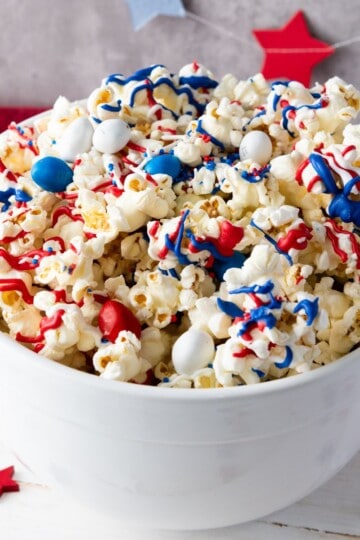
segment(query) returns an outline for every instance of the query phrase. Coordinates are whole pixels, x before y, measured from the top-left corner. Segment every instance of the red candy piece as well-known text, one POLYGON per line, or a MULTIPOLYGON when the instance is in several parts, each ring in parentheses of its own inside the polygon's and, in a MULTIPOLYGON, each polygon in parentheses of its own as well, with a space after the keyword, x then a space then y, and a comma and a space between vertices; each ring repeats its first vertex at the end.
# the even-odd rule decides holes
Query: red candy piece
POLYGON ((14 473, 14 468, 15 467, 11 466, 5 469, 1 470, 0 471, 0 497, 3 493, 8 492, 15 492, 19 491, 19 484, 15 481, 12 478, 12 477, 14 473))
POLYGON ((141 331, 141 326, 138 320, 128 307, 123 304, 114 300, 108 300, 103 305, 100 311, 98 321, 99 327, 104 337, 113 343, 114 343, 120 331, 124 330, 129 331, 134 333, 138 339, 140 339, 141 331))

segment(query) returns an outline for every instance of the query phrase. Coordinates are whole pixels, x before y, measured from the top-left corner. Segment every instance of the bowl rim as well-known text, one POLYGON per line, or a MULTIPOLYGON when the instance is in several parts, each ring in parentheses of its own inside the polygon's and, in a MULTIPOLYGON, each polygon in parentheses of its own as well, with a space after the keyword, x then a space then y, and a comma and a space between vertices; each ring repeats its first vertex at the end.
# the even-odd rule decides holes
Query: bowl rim
POLYGON ((70 379, 91 389, 123 394, 132 397, 164 399, 174 401, 209 401, 248 398, 255 395, 284 392, 293 388, 316 383, 328 378, 336 377, 337 373, 347 368, 354 362, 359 354, 357 348, 344 356, 325 365, 303 373, 295 374, 291 376, 253 384, 247 384, 229 387, 207 388, 202 389, 162 387, 149 385, 145 385, 129 382, 105 379, 95 374, 85 372, 65 365, 36 353, 20 344, 4 332, 0 332, 0 347, 4 339, 9 345, 16 348, 20 354, 16 354, 11 360, 11 364, 19 363, 28 370, 40 370, 44 372, 48 372, 59 380, 59 376, 68 381, 70 379))
MULTIPOLYGON (((104 379, 98 375, 89 373, 70 367, 31 351, 10 337, 6 332, 0 331, 0 346, 4 339, 9 342, 9 346, 14 346, 22 354, 16 354, 11 363, 21 362, 29 354, 29 369, 36 365, 38 369, 61 375, 65 379, 72 379, 76 382, 98 389, 107 390, 122 393, 126 395, 171 400, 199 401, 233 399, 239 399, 255 395, 286 391, 292 388, 314 383, 327 377, 334 377, 340 371, 356 360, 358 352, 356 348, 345 355, 323 366, 287 377, 251 384, 247 384, 228 387, 208 388, 195 389, 191 388, 164 387, 145 385, 122 381, 104 379)), ((28 126, 45 117, 50 115, 53 109, 47 109, 18 123, 19 126, 28 126)), ((69 101, 71 105, 87 108, 87 98, 69 101)), ((4 136, 8 130, 1 132, 0 137, 4 136)))

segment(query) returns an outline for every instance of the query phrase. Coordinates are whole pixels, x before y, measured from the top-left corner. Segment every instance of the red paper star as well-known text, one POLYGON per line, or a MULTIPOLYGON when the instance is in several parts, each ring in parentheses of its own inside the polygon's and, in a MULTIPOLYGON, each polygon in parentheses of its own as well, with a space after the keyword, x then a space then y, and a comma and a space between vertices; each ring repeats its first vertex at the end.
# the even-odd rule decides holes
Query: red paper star
POLYGON ((265 58, 261 71, 266 79, 283 78, 297 80, 301 82, 306 86, 310 86, 311 73, 314 66, 321 61, 335 52, 335 49, 330 45, 312 37, 309 33, 303 13, 299 10, 281 29, 254 29, 253 33, 265 52, 265 58))
POLYGON ((1 470, 0 471, 0 497, 3 493, 8 492, 15 492, 19 491, 19 484, 15 481, 12 478, 12 477, 14 473, 14 468, 15 467, 11 466, 5 469, 1 470))

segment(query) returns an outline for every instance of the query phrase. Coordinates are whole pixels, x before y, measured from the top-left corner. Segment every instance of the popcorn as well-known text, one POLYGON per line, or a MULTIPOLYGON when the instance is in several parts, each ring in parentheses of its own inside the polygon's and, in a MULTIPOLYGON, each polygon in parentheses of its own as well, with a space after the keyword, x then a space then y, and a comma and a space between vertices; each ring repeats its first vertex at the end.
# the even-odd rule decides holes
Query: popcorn
POLYGON ((350 122, 360 109, 360 92, 336 76, 309 89, 296 81, 276 81, 269 85, 260 73, 243 82, 228 74, 218 83, 209 69, 193 61, 175 74, 159 63, 140 70, 129 77, 119 74, 110 75, 91 93, 86 103, 70 103, 64 96, 57 99, 52 110, 32 126, 12 124, 0 138, 0 298, 1 326, 12 338, 39 354, 65 365, 117 381, 177 388, 212 388, 250 384, 296 375, 332 362, 358 346, 360 341, 360 202, 360 126, 350 122), (47 177, 47 192, 32 180, 32 166, 41 167, 46 156, 69 160, 70 183, 59 193, 47 177), (108 148, 104 154, 92 144, 93 129, 110 119, 122 119, 130 135, 122 149, 108 148), (211 343, 209 356, 197 364, 182 340, 193 333, 211 343), (255 129, 254 148, 244 160, 244 143, 255 129), (268 140, 268 155, 255 146, 260 139, 268 140), (86 139, 79 137, 75 126, 82 126, 86 139))

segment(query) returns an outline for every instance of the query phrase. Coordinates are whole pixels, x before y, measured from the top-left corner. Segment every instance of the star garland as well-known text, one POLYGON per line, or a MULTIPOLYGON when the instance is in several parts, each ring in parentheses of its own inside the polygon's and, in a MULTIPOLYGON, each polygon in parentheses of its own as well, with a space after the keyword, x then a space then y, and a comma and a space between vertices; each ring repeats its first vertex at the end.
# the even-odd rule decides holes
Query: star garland
POLYGON ((306 86, 310 86, 311 74, 314 66, 335 52, 335 48, 328 44, 312 37, 309 32, 303 12, 299 10, 281 29, 256 29, 252 32, 266 53, 261 71, 265 78, 270 79, 279 77, 290 79, 295 79, 306 86))
MULTIPOLYGON (((261 70, 265 78, 270 79, 282 78, 289 79, 294 79, 301 82, 306 86, 310 85, 312 70, 317 64, 336 52, 336 49, 360 42, 360 36, 356 36, 348 40, 331 45, 312 36, 309 31, 304 13, 300 10, 295 13, 285 25, 280 28, 270 29, 254 29, 253 34, 265 53, 263 64, 261 70)), ((128 4, 134 29, 138 30, 144 26, 151 20, 160 15, 190 18, 198 23, 203 24, 234 41, 241 41, 238 36, 222 28, 217 24, 185 9, 182 0, 153 0, 149 2, 145 0, 125 0, 128 4)))

